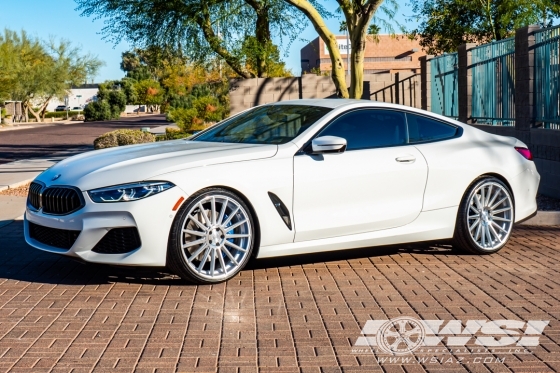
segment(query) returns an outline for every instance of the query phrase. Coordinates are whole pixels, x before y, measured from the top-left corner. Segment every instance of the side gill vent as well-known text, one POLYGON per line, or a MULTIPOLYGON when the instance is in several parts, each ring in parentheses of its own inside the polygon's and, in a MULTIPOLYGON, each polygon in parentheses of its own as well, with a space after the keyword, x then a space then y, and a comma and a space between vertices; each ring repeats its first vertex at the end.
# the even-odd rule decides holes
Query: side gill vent
POLYGON ((292 229, 292 225, 290 217, 289 211, 287 208, 277 195, 274 194, 270 192, 268 192, 268 194, 274 206, 282 219, 286 225, 291 231, 292 229))

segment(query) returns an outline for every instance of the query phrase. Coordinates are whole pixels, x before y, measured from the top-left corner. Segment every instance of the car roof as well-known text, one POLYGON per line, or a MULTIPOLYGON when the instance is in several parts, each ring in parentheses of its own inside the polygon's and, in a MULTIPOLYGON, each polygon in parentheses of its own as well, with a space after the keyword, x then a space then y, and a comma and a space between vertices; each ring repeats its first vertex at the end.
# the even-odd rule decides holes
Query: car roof
POLYGON ((471 127, 452 118, 435 113, 409 106, 378 101, 370 100, 336 98, 326 98, 324 99, 305 99, 289 100, 268 104, 269 105, 304 105, 324 107, 334 109, 342 109, 345 107, 365 107, 363 106, 371 107, 392 109, 399 110, 403 110, 429 116, 438 119, 448 122, 451 122, 463 128, 471 127))
POLYGON ((337 98, 331 99, 302 99, 282 101, 274 103, 274 105, 304 105, 324 107, 330 108, 334 108, 357 103, 366 103, 372 101, 366 100, 347 99, 337 98))
POLYGON ((330 108, 342 108, 348 106, 354 106, 358 105, 363 106, 363 105, 371 107, 388 108, 413 111, 419 112, 423 112, 423 110, 418 109, 408 106, 371 100, 357 99, 331 98, 325 98, 323 99, 303 99, 282 101, 271 104, 274 105, 303 105, 316 106, 330 108))

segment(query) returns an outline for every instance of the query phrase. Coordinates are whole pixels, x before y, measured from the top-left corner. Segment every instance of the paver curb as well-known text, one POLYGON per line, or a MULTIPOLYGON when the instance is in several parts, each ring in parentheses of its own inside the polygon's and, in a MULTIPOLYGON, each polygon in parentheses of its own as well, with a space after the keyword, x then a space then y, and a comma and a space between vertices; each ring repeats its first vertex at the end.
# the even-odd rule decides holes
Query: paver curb
POLYGON ((536 215, 532 218, 520 224, 522 225, 545 226, 560 226, 560 211, 538 211, 536 215))

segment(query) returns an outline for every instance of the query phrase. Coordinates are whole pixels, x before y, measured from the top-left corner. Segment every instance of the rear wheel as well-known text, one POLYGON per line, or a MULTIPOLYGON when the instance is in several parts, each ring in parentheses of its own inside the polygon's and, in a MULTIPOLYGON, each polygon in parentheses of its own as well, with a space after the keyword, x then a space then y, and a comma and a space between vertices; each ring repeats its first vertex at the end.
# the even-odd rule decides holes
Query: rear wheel
POLYGON ((489 254, 497 252, 506 244, 510 237, 514 221, 514 206, 511 193, 506 185, 499 179, 492 177, 485 177, 472 185, 465 195, 459 208, 454 237, 455 245, 464 250, 477 254, 489 254))
POLYGON ((251 256, 255 239, 253 219, 249 209, 241 199, 233 193, 224 189, 215 188, 206 190, 190 199, 180 210, 174 221, 170 237, 168 251, 168 267, 182 278, 201 284, 209 284, 228 280, 237 274, 246 264, 251 256))

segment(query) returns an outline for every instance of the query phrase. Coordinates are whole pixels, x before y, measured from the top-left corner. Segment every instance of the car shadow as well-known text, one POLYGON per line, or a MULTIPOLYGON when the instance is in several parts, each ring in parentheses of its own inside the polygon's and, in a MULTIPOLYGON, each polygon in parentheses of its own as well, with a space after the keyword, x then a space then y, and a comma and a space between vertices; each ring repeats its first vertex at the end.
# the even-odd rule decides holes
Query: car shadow
MULTIPOLYGON (((26 244, 23 238, 23 221, 16 221, 0 229, 0 278, 35 283, 75 285, 107 284, 114 283, 127 283, 157 285, 189 285, 185 281, 167 271, 166 268, 113 266, 80 262, 67 257, 37 250, 26 244)), ((456 251, 447 243, 424 243, 386 246, 355 249, 263 259, 254 259, 250 261, 244 271, 249 271, 261 269, 300 266, 315 263, 326 263, 338 261, 348 261, 356 259, 363 259, 400 254, 443 255, 468 255, 456 251)))
POLYGON ((269 258, 253 260, 247 265, 246 269, 251 270, 294 266, 318 263, 325 263, 341 261, 347 261, 359 259, 363 259, 401 254, 405 254, 442 255, 467 255, 457 251, 448 243, 434 242, 424 242, 426 243, 405 244, 371 247, 324 252, 309 254, 294 255, 290 256, 269 258))

